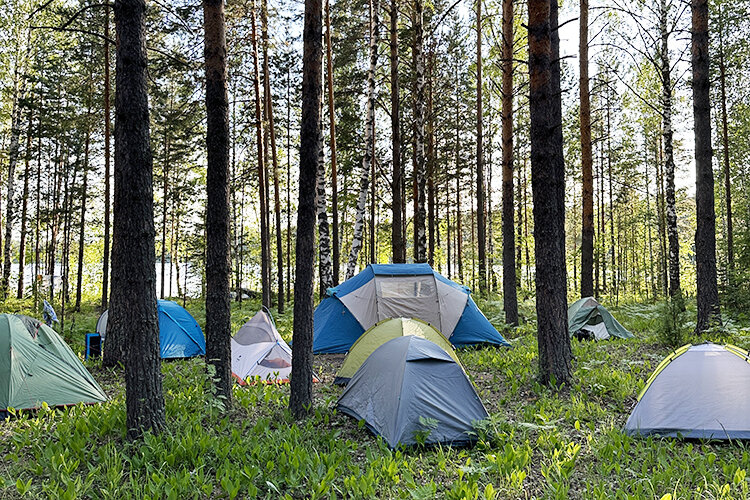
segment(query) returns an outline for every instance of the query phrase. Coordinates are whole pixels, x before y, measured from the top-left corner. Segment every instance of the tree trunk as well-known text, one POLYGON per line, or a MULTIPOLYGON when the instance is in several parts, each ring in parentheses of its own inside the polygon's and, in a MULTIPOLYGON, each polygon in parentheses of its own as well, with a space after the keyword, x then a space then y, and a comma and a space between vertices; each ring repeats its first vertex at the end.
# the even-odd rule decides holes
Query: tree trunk
POLYGON ((292 415, 299 420, 312 410, 312 382, 313 298, 314 236, 315 228, 315 180, 318 167, 318 153, 321 147, 320 109, 322 96, 322 0, 305 0, 303 45, 302 117, 301 121, 299 197, 296 248, 296 276, 294 294, 293 359, 289 405, 292 415))
POLYGON ((391 185, 392 195, 392 215, 391 234, 393 263, 406 263, 406 248, 404 235, 402 231, 403 227, 402 212, 402 178, 401 153, 399 75, 398 30, 398 0, 391 0, 390 15, 390 57, 391 91, 391 116, 392 138, 392 181, 391 185))
POLYGON ((425 146, 425 70, 423 50, 423 0, 414 0, 414 29, 413 54, 415 77, 414 114, 415 154, 415 160, 414 171, 416 186, 414 225, 414 262, 426 262, 426 191, 425 146))
MULTIPOLYGON (((321 136, 320 146, 318 154, 318 164, 316 176, 316 209, 318 233, 318 254, 319 276, 319 298, 323 298, 327 289, 333 285, 329 226, 327 212, 326 179, 324 155, 322 136, 322 129, 321 136)), ((322 127, 322 98, 321 101, 321 115, 320 122, 322 127)))
POLYGON ((135 439, 147 431, 158 433, 165 427, 165 408, 163 395, 155 281, 155 236, 153 202, 152 158, 149 140, 149 112, 147 99, 146 6, 144 0, 116 0, 114 8, 118 40, 115 103, 116 108, 115 135, 114 244, 112 250, 112 293, 108 325, 111 335, 124 339, 127 350, 125 371, 128 438, 135 439))
POLYGON ((592 168, 593 164, 591 132, 591 116, 588 65, 588 0, 580 0, 580 17, 579 24, 580 28, 579 49, 580 55, 579 59, 580 119, 581 150, 582 166, 582 207, 583 213, 581 251, 581 297, 594 296, 593 276, 594 254, 594 222, 593 199, 593 177, 592 168))
POLYGON ((513 50, 514 43, 513 8, 513 0, 503 0, 502 33, 503 38, 502 55, 502 136, 502 183, 503 187, 502 196, 503 267, 503 299, 506 323, 512 325, 518 325, 517 285, 516 280, 514 207, 513 186, 513 50))
MULTIPOLYGON (((20 224, 19 265, 19 270, 17 294, 17 299, 22 299, 24 295, 24 273, 26 246, 27 228, 26 222, 27 222, 29 183, 30 170, 31 150, 32 122, 32 114, 29 112, 25 157, 24 180, 22 202, 22 210, 20 224)), ((37 218, 40 216, 37 210, 37 218)))
MULTIPOLYGON (((107 310, 108 305, 110 241, 110 222, 111 218, 110 211, 110 159, 111 155, 110 150, 110 67, 109 36, 109 4, 105 7, 104 44, 104 161, 105 165, 104 180, 104 231, 103 254, 101 307, 101 311, 107 310)), ((106 366, 114 364, 119 358, 115 360, 110 359, 105 350, 103 354, 103 364, 106 366)))
POLYGON ((260 231, 261 255, 261 273, 262 305, 267 308, 271 308, 270 285, 270 260, 268 240, 269 232, 267 225, 267 207, 266 202, 268 198, 265 191, 266 179, 265 154, 263 144, 263 123, 261 107, 260 79, 259 60, 257 42, 256 11, 255 0, 251 9, 252 39, 252 49, 254 61, 254 70, 253 81, 255 96, 255 113, 258 166, 260 231))
POLYGON ((330 16, 330 0, 326 0, 325 8, 326 26, 327 81, 328 87, 328 103, 330 135, 329 140, 330 144, 332 191, 331 203, 332 213, 332 263, 333 279, 332 284, 335 286, 339 284, 340 256, 339 233, 338 192, 336 138, 333 78, 332 55, 332 40, 330 16))
POLYGON ((426 158, 427 172, 427 260, 431 267, 434 267, 435 242, 437 219, 436 201, 435 190, 436 153, 434 119, 433 96, 433 83, 434 51, 431 43, 427 58, 428 68, 428 72, 427 121, 427 154, 426 158))
POLYGON ((529 51, 532 187, 534 199, 534 232, 535 240, 539 359, 540 379, 545 384, 568 384, 571 380, 571 349, 567 325, 567 302, 565 256, 565 176, 562 135, 560 84, 559 37, 557 30, 557 0, 529 0, 529 51))
MULTIPOLYGON (((83 271, 84 267, 84 254, 86 221, 86 211, 88 191, 88 176, 89 160, 90 138, 90 127, 89 123, 90 117, 90 107, 86 115, 87 124, 86 125, 86 132, 83 173, 82 195, 79 234, 79 241, 77 270, 76 297, 74 310, 79 313, 82 296, 83 271)), ((24 190, 26 197, 26 180, 24 190)), ((26 204, 24 200, 24 210, 26 204)))
POLYGON ((696 196, 697 226, 695 238, 696 258, 697 311, 696 333, 700 333, 720 323, 716 268, 715 214, 714 203, 714 181, 712 163, 711 126, 709 81, 710 77, 709 69, 708 0, 691 0, 692 18, 692 77, 696 173, 696 196))
POLYGON ((477 48, 476 60, 477 72, 477 134, 476 201, 477 205, 476 217, 478 256, 479 290, 482 294, 486 292, 487 285, 486 252, 486 234, 485 201, 483 144, 482 120, 483 116, 482 99, 482 87, 483 83, 482 76, 482 0, 477 0, 477 48))
POLYGON ((666 0, 660 0, 660 34, 661 38, 660 55, 660 72, 662 87, 662 109, 666 188, 666 225, 668 241, 669 263, 668 269, 669 281, 669 296, 674 297, 681 291, 680 278, 679 245, 675 193, 675 167, 673 151, 672 104, 672 93, 671 68, 668 47, 668 36, 667 21, 668 9, 666 0))
POLYGON ((223 402, 225 411, 232 407, 231 350, 231 321, 230 284, 231 262, 230 252, 229 147, 230 143, 228 95, 227 90, 227 53, 224 5, 223 0, 203 0, 205 40, 204 54, 205 60, 207 129, 207 160, 206 253, 206 361, 216 369, 213 375, 215 394, 223 402))
MULTIPOLYGON (((169 143, 169 117, 164 122, 164 159, 162 175, 163 176, 162 183, 163 190, 162 197, 162 215, 161 248, 161 270, 160 297, 165 298, 166 257, 167 253, 166 248, 166 236, 167 214, 168 201, 169 163, 170 150, 169 143)), ((171 107, 171 99, 170 101, 170 109, 171 107)))
MULTIPOLYGON (((722 138, 723 160, 723 167, 726 213, 727 245, 727 261, 728 271, 727 273, 728 281, 731 285, 734 272, 734 242, 732 212, 731 182, 727 109, 726 84, 726 66, 724 58, 723 26, 720 26, 718 35, 719 39, 719 63, 722 119, 722 138)), ((720 17, 720 23, 724 20, 720 17)))
POLYGON ((356 269, 359 253, 362 247, 365 212, 371 165, 374 160, 375 120, 374 116, 376 93, 375 71, 377 66, 378 52, 377 48, 379 36, 380 24, 379 20, 380 0, 370 0, 370 31, 368 83, 364 143, 365 151, 362 162, 362 170, 360 179, 352 241, 352 245, 348 260, 346 272, 346 279, 353 277, 356 269))

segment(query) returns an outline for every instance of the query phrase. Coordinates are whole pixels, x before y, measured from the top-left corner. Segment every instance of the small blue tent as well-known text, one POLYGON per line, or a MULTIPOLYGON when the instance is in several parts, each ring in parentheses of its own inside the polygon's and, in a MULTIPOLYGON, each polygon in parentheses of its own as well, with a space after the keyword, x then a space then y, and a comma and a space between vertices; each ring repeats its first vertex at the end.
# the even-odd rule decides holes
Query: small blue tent
MULTIPOLYGON (((204 355, 206 348, 204 335, 199 325, 189 312, 175 302, 167 300, 158 300, 158 317, 160 333, 160 352, 161 358, 185 358, 204 355)), ((104 311, 98 320, 96 330, 104 340, 106 335, 108 311, 104 311)))
POLYGON ((326 295, 314 312, 314 338, 313 349, 315 353, 345 353, 366 330, 378 322, 388 318, 401 317, 420 319, 430 324, 439 331, 456 347, 480 344, 509 345, 478 308, 472 299, 468 288, 445 278, 426 264, 371 264, 357 275, 338 286, 327 290, 326 295))

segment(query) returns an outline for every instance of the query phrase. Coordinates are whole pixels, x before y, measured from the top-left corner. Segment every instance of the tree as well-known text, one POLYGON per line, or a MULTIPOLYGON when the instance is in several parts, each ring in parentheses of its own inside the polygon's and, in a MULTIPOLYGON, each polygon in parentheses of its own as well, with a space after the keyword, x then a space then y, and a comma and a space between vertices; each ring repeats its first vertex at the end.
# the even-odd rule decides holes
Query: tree
POLYGON ((415 80, 414 109, 414 135, 415 155, 414 174, 416 187, 415 200, 414 229, 414 262, 427 262, 426 222, 426 176, 425 153, 425 69, 423 49, 423 0, 414 0, 414 33, 412 55, 414 64, 415 80))
POLYGON ((591 128, 591 114, 589 84, 588 63, 588 0, 580 0, 579 72, 580 114, 581 159, 582 167, 582 208, 583 212, 581 250, 581 297, 589 297, 594 295, 593 273, 594 259, 594 221, 593 198, 593 166, 591 128))
POLYGON ((364 219, 371 167, 374 161, 375 141, 375 122, 376 88, 375 74, 378 57, 378 45, 380 26, 379 14, 380 6, 380 0, 370 0, 370 30, 369 53, 369 68, 367 76, 367 98, 364 143, 365 150, 362 161, 362 169, 359 186, 351 248, 347 265, 345 279, 353 277, 357 265, 357 261, 363 242, 364 219))
MULTIPOLYGON (((109 4, 104 7, 104 15, 105 19, 104 28, 104 91, 103 95, 104 107, 104 161, 105 165, 104 180, 105 187, 104 192, 104 235, 102 269, 102 282, 101 311, 107 310, 108 299, 110 256, 110 179, 111 175, 110 168, 111 149, 110 142, 110 70, 109 35, 109 4)), ((111 365, 112 361, 105 351, 103 361, 105 365, 111 365)), ((112 338, 109 340, 115 342, 112 338)))
POLYGON ((716 244, 715 227, 714 182, 712 163, 711 128, 709 80, 709 69, 708 0, 691 0, 692 18, 692 78, 696 172, 696 197, 697 227, 695 236, 696 258, 697 311, 696 333, 702 332, 719 322, 719 302, 716 271, 716 244))
POLYGON ((334 103, 333 71, 332 40, 330 16, 330 0, 326 0, 325 8, 326 26, 327 81, 328 87, 328 104, 330 135, 329 140, 330 144, 331 166, 332 190, 331 202, 332 212, 332 230, 331 234, 332 244, 332 257, 333 285, 338 285, 339 281, 340 261, 339 228, 338 193, 337 155, 336 144, 336 129, 335 125, 336 119, 334 103))
POLYGON ((391 0, 390 15, 390 56, 391 92, 392 164, 392 180, 391 184, 392 198, 392 213, 391 228, 392 258, 394 263, 406 263, 406 244, 403 232, 402 205, 403 198, 402 191, 403 173, 401 163, 400 100, 398 34, 398 0, 391 0))
POLYGON ((483 115, 482 100, 482 0, 477 0, 477 11, 476 15, 477 31, 477 58, 476 62, 477 70, 477 147, 476 158, 477 166, 476 179, 477 201, 477 234, 478 256, 479 288, 480 292, 485 292, 487 287, 486 248, 485 188, 484 183, 483 133, 482 126, 483 115))
POLYGON ((225 16, 223 0, 203 0, 205 40, 204 52, 205 56, 207 130, 207 160, 206 253, 206 361, 215 368, 215 383, 216 395, 223 400, 226 409, 230 409, 232 402, 231 349, 230 341, 231 337, 230 273, 231 269, 230 259, 229 162, 229 107, 227 91, 227 74, 225 16))
POLYGON ((124 339, 127 346, 125 373, 127 418, 127 433, 129 438, 137 438, 147 431, 158 433, 165 427, 165 409, 162 384, 157 314, 155 256, 155 236, 153 202, 152 158, 150 146, 146 41, 146 6, 144 0, 116 0, 114 7, 117 36, 119 41, 116 52, 115 133, 115 174, 112 267, 112 289, 108 326, 113 335, 124 339))
POLYGON ((318 165, 318 155, 321 145, 320 109, 322 96, 322 0, 305 0, 303 45, 302 115, 300 137, 300 169, 298 214, 297 223, 295 285, 294 291, 293 356, 289 407, 294 417, 299 419, 310 413, 312 406, 312 374, 313 308, 314 245, 315 229, 315 182, 318 165))
POLYGON ((540 378, 543 383, 568 384, 571 380, 571 349, 567 326, 567 302, 565 256, 565 178, 562 137, 559 47, 559 36, 557 30, 557 0, 529 0, 529 45, 531 144, 531 157, 536 269, 536 301, 537 305, 539 362, 540 378))
POLYGON ((503 244, 503 294, 505 317, 506 324, 518 325, 517 285, 516 279, 514 208, 513 183, 513 69, 513 48, 514 44, 513 13, 513 0, 503 0, 502 32, 503 36, 502 57, 502 173, 502 222, 503 244))

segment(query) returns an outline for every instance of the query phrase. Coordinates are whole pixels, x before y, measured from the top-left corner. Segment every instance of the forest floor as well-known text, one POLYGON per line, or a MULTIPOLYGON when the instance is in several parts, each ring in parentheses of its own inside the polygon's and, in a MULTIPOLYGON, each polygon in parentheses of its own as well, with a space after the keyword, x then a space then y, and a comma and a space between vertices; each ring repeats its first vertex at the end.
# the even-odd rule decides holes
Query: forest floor
MULTIPOLYGON (((209 384, 202 359, 166 362, 163 366, 168 428, 163 434, 132 443, 126 441, 123 373, 88 360, 87 366, 111 398, 106 404, 35 412, 0 424, 0 498, 123 498, 142 499, 239 498, 572 498, 748 498, 750 449, 744 442, 710 442, 628 438, 621 430, 641 388, 660 360, 673 349, 662 342, 665 308, 657 304, 631 304, 610 308, 622 323, 637 335, 635 339, 598 342, 573 342, 575 384, 557 393, 536 383, 537 361, 533 300, 522 303, 523 326, 502 330, 502 303, 496 299, 477 301, 495 326, 499 327, 513 347, 460 350, 459 355, 492 417, 478 431, 479 442, 471 448, 430 447, 393 451, 358 422, 332 409, 341 390, 331 383, 343 356, 316 356, 314 368, 323 381, 315 385, 315 412, 303 422, 294 422, 287 410, 289 386, 262 385, 235 388, 235 408, 225 416, 207 391, 209 384)), ((694 344, 707 339, 750 347, 750 320, 730 320, 723 331, 699 339, 685 337, 694 344)), ((91 304, 66 327, 66 338, 76 352, 82 352, 84 334, 94 330, 97 314, 91 304)), ((235 331, 259 306, 254 300, 232 305, 235 331)), ((276 319, 283 336, 291 337, 291 310, 276 319)), ((187 307, 202 325, 206 317, 201 302, 188 302, 187 307)), ((5 304, 8 312, 28 312, 28 303, 5 304)), ((694 306, 690 305, 686 317, 694 317, 694 306)), ((692 326, 687 321, 683 326, 686 336, 692 326)))

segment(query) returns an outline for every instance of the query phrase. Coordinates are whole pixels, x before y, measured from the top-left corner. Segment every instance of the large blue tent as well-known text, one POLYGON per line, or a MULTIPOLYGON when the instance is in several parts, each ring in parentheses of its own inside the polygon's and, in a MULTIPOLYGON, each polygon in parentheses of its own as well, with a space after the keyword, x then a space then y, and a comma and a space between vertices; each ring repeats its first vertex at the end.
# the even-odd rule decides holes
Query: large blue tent
MULTIPOLYGON (((158 316, 160 335, 160 352, 161 358, 185 358, 204 355, 206 348, 204 335, 199 325, 189 312, 177 303, 167 300, 158 300, 158 316)), ((98 319, 96 331, 105 339, 108 314, 106 310, 98 319)))
POLYGON ((344 353, 369 328, 381 320, 394 317, 416 318, 427 322, 437 329, 457 347, 480 344, 510 345, 485 317, 471 297, 469 289, 442 276, 426 264, 370 264, 360 273, 336 287, 328 289, 325 297, 316 309, 314 315, 314 338, 313 349, 315 353, 344 353))

